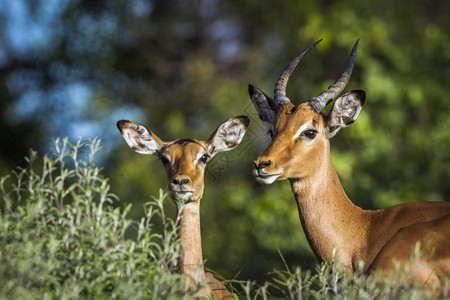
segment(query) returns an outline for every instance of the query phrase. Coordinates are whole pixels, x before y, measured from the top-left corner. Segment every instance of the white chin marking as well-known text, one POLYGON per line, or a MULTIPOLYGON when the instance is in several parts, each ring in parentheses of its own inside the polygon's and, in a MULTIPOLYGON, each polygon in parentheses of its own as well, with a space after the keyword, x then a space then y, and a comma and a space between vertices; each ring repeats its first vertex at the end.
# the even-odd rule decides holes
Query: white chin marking
POLYGON ((275 182, 279 175, 274 175, 270 176, 266 176, 262 177, 263 176, 257 176, 255 177, 258 182, 264 184, 273 184, 271 183, 275 182))
POLYGON ((193 194, 193 192, 178 192, 172 191, 171 193, 173 197, 179 200, 186 201, 190 200, 193 194))

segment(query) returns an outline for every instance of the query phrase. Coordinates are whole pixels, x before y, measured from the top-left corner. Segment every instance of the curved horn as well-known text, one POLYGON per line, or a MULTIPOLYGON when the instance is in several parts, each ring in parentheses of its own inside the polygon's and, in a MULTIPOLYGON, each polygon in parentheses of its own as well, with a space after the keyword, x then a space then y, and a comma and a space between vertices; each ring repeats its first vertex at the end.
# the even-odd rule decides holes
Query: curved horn
POLYGON ((323 40, 321 39, 310 45, 306 48, 287 65, 279 77, 275 85, 274 95, 274 99, 277 109, 281 104, 290 102, 289 98, 286 95, 286 87, 290 76, 295 68, 299 62, 303 57, 305 55, 317 44, 323 40))
POLYGON ((308 102, 310 106, 314 111, 318 113, 337 96, 344 90, 350 79, 354 65, 355 65, 356 53, 359 41, 359 38, 358 38, 352 49, 351 53, 346 64, 345 69, 343 73, 339 79, 331 86, 325 91, 320 93, 319 96, 311 98, 308 102))

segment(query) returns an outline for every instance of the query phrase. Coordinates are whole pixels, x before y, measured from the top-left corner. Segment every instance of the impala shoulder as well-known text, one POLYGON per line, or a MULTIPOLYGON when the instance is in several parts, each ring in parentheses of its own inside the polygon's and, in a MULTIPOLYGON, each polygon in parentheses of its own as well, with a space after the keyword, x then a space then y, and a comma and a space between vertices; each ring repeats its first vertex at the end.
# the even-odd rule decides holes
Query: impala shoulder
POLYGON ((404 223, 407 226, 415 223, 429 221, 450 213, 450 202, 410 202, 392 206, 381 210, 374 211, 374 214, 379 221, 385 223, 396 223, 400 224, 404 223))

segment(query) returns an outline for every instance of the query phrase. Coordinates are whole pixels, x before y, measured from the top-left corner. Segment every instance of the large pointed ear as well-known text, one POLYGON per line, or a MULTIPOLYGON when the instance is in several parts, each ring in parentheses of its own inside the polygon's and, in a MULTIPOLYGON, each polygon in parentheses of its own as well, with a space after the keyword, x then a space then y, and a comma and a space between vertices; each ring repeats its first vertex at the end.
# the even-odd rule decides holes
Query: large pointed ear
POLYGON ((152 154, 157 155, 158 150, 160 150, 164 143, 160 138, 150 131, 144 126, 138 123, 131 121, 125 120, 121 120, 117 122, 117 126, 121 134, 131 149, 141 154, 146 154, 150 155, 152 154))
POLYGON ((209 155, 212 157, 216 154, 220 152, 232 150, 234 148, 241 142, 244 136, 250 122, 250 119, 246 116, 240 116, 231 118, 220 125, 210 137, 207 142, 209 155))
POLYGON ((363 105, 365 101, 365 92, 361 90, 354 90, 347 93, 335 100, 334 104, 327 118, 328 139, 332 137, 338 132, 340 128, 346 127, 351 124, 356 120, 360 113, 363 105))
POLYGON ((249 94, 252 101, 256 109, 260 119, 265 122, 272 124, 274 124, 276 119, 276 107, 273 99, 264 94, 261 90, 249 84, 249 94))

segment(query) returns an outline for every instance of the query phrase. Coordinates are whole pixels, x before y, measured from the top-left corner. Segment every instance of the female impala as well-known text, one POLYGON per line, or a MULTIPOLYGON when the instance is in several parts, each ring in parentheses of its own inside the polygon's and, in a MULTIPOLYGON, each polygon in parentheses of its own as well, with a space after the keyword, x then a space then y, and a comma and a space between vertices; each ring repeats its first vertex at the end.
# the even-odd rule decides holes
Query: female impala
POLYGON ((375 211, 363 210, 352 203, 341 185, 331 160, 329 139, 335 135, 340 129, 349 125, 357 119, 365 100, 365 92, 360 90, 351 91, 336 99, 330 113, 326 115, 321 113, 322 109, 342 92, 349 81, 355 61, 358 40, 352 50, 343 74, 328 90, 295 107, 286 95, 286 87, 289 77, 302 57, 321 40, 308 47, 290 62, 276 82, 273 100, 258 89, 250 85, 249 94, 260 118, 264 121, 272 124, 272 141, 265 151, 255 160, 253 173, 257 181, 266 184, 270 184, 277 180, 289 179, 297 204, 301 223, 308 241, 316 257, 321 261, 331 261, 334 251, 342 264, 355 272, 359 261, 364 262, 364 271, 382 270, 389 273, 394 271, 394 261, 408 262, 417 241, 429 245, 426 250, 434 252, 432 256, 421 256, 412 267, 411 279, 421 284, 427 281, 436 281, 450 276, 450 202, 429 202, 407 203, 375 211))
POLYGON ((205 273, 203 266, 200 225, 200 201, 202 197, 204 188, 204 172, 206 164, 217 153, 231 150, 241 142, 249 124, 249 119, 245 116, 237 116, 221 124, 206 142, 194 139, 179 139, 169 142, 164 142, 152 132, 142 125, 131 121, 120 120, 116 123, 124 139, 131 148, 138 153, 156 155, 163 163, 168 179, 169 193, 179 204, 180 216, 180 225, 179 232, 181 247, 181 251, 179 260, 180 272, 189 276, 193 279, 191 283, 191 288, 194 292, 198 287, 203 287, 198 294, 200 297, 220 299, 229 298, 233 299, 233 295, 227 290, 223 284, 213 277, 212 273, 205 273))

